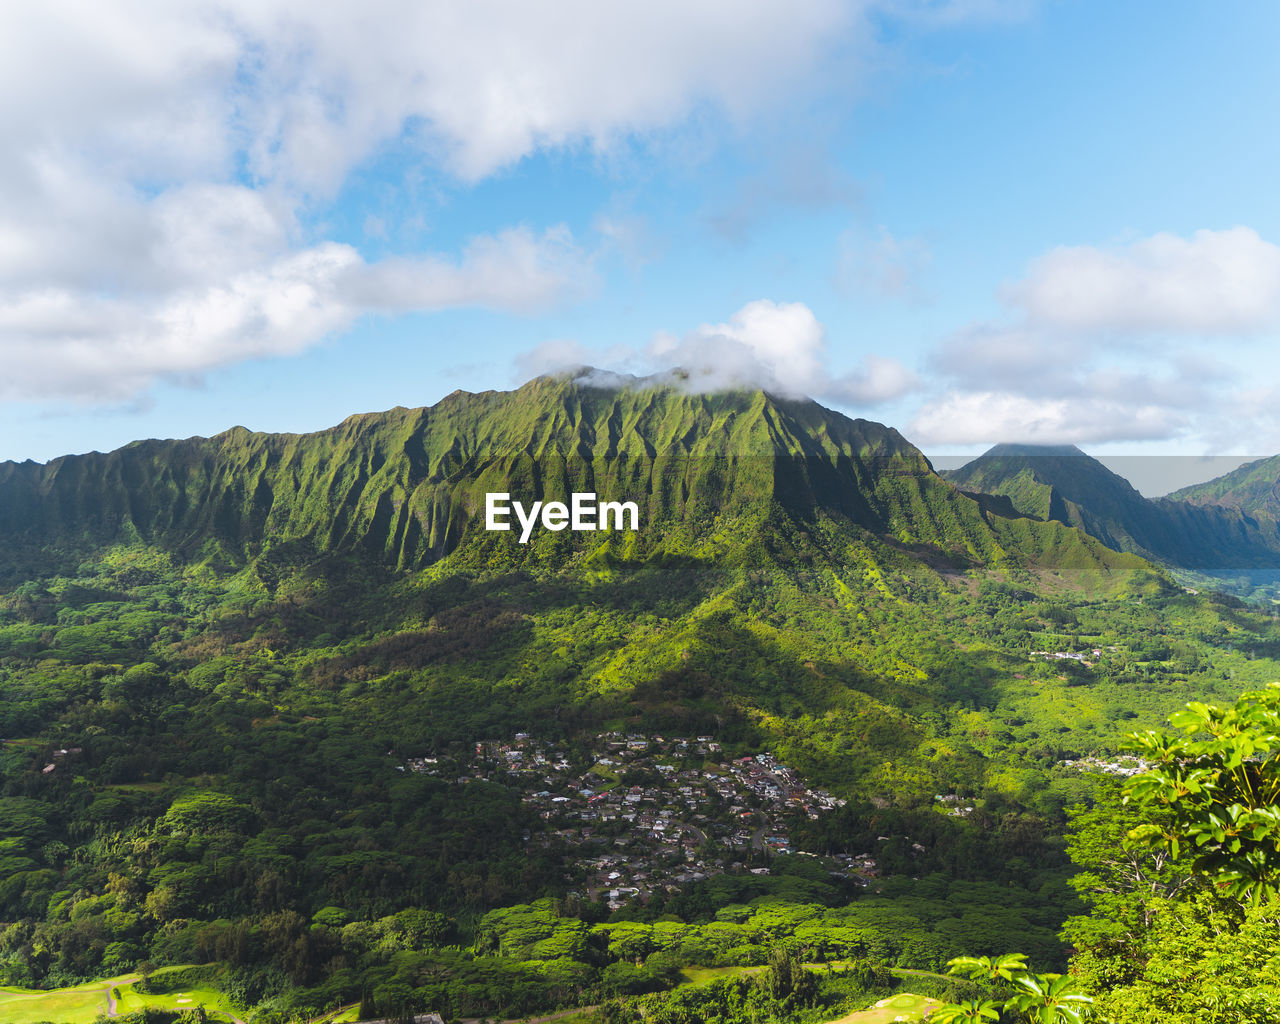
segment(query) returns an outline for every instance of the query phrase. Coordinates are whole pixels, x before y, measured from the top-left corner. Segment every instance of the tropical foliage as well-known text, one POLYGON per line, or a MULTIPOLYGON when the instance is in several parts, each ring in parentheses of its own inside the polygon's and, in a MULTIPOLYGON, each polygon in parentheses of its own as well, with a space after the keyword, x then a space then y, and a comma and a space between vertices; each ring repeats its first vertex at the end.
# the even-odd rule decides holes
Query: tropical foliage
POLYGON ((998 957, 961 957, 952 959, 948 965, 949 973, 981 982, 994 982, 1002 991, 1002 998, 976 999, 942 1005, 930 1016, 941 1023, 1000 1021, 1002 1011, 1015 1014, 1032 1024, 1078 1024, 1087 1018, 1093 1000, 1082 989, 1077 979, 1057 973, 1039 974, 1029 971, 1023 954, 1008 954, 998 957))

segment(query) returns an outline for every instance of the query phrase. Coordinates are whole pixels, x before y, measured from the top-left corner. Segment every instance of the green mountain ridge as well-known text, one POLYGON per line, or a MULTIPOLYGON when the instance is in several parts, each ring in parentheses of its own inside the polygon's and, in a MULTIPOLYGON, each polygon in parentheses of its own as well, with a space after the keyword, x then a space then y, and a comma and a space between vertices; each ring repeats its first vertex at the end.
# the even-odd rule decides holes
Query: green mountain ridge
MULTIPOLYGON (((1020 445, 998 445, 961 468, 940 475, 964 489, 1008 498, 1019 513, 1044 521, 1056 521, 1076 526, 1115 550, 1128 551, 1170 566, 1210 573, 1237 573, 1280 569, 1280 532, 1273 517, 1255 514, 1255 509, 1228 499, 1210 501, 1204 496, 1238 494, 1227 477, 1156 500, 1145 498, 1124 479, 1075 447, 1020 445)), ((1258 465, 1249 481, 1259 490, 1268 468, 1277 469, 1275 461, 1258 465)), ((1240 471, 1228 476, 1240 480, 1240 471)))
MULTIPOLYGON (((603 500, 637 500, 646 526, 638 535, 600 538, 614 553, 638 556, 671 545, 692 543, 722 516, 757 516, 772 505, 805 519, 819 510, 903 543, 932 545, 965 559, 1028 561, 1018 551, 1027 527, 1012 525, 1001 507, 966 497, 942 482, 923 455, 894 429, 760 391, 694 395, 669 387, 596 388, 563 377, 535 379, 515 392, 455 393, 429 408, 353 416, 331 429, 303 435, 253 433, 238 427, 211 438, 137 442, 110 453, 63 457, 47 465, 0 463, 0 528, 11 563, 29 566, 55 554, 70 560, 103 545, 141 541, 186 559, 215 558, 239 565, 283 544, 301 545, 299 556, 359 550, 393 569, 424 568, 466 545, 502 546, 519 561, 508 537, 486 535, 482 525, 485 493, 502 490, 523 501, 564 499, 573 492, 597 492, 603 500)), ((1028 556, 1033 562, 1058 549, 1065 565, 1075 560, 1108 567, 1115 556, 1069 535, 1036 526, 1028 556)))
POLYGON ((1203 505, 1211 505, 1237 509, 1246 515, 1264 517, 1274 520, 1280 517, 1280 455, 1252 461, 1215 479, 1179 489, 1166 496, 1171 500, 1203 505))

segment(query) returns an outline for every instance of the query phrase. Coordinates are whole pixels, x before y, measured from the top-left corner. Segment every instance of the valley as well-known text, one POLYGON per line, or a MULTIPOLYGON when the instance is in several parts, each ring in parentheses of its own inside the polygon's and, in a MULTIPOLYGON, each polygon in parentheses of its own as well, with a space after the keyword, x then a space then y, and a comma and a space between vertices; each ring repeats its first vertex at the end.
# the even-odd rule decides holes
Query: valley
MULTIPOLYGON (((522 836, 528 844, 563 851, 567 880, 583 887, 568 894, 604 902, 614 911, 634 902, 646 905, 657 892, 676 893, 682 885, 727 872, 768 875, 770 855, 792 853, 791 820, 799 815, 811 820, 846 803, 823 790, 810 790, 794 771, 764 753, 722 763, 721 745, 709 736, 691 738, 599 733, 576 769, 569 763, 569 744, 547 745, 522 732, 509 743, 480 742, 469 765, 454 758, 419 758, 408 763, 409 770, 442 777, 456 776, 455 783, 496 782, 520 791, 523 804, 534 809, 543 820, 543 829, 522 836)), ((867 879, 876 872, 873 857, 842 854, 825 866, 834 877, 867 879)))

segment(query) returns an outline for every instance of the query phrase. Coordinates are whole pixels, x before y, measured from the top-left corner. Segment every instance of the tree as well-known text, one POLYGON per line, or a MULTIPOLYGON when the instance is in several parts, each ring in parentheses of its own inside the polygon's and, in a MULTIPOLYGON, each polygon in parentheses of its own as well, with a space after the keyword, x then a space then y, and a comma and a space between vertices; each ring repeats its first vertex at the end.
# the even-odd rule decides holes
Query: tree
MULTIPOLYGON (((1196 702, 1170 717, 1173 735, 1150 731, 1134 736, 1133 745, 1150 766, 1125 784, 1124 802, 1142 816, 1117 845, 1119 862, 1141 853, 1155 869, 1142 896, 1116 891, 1094 904, 1114 921, 1140 919, 1125 943, 1079 942, 1078 918, 1068 924, 1067 933, 1079 947, 1072 966, 1098 990, 1097 1010, 1119 1024, 1227 1024, 1280 1021, 1280 973, 1275 966, 1280 943, 1280 685, 1243 694, 1234 705, 1226 708, 1196 702), (1193 872, 1192 884, 1169 884, 1180 870, 1193 872)), ((1072 858, 1099 844, 1077 842, 1072 858)))
POLYGON ((1133 736, 1133 748, 1153 766, 1129 781, 1125 798, 1152 812, 1163 812, 1159 820, 1148 821, 1129 832, 1131 839, 1155 850, 1168 850, 1174 860, 1189 850, 1194 869, 1207 877, 1222 895, 1253 903, 1276 895, 1280 874, 1280 684, 1271 684, 1266 690, 1243 693, 1234 706, 1223 708, 1194 701, 1169 718, 1181 736, 1148 731, 1133 736))
POLYGON ((1151 820, 1135 803, 1123 804, 1120 783, 1110 779, 1099 782, 1094 807, 1077 806, 1070 809, 1071 821, 1066 834, 1068 855, 1080 869, 1069 882, 1089 907, 1091 913, 1068 918, 1061 937, 1078 951, 1088 950, 1109 957, 1140 947, 1151 927, 1156 907, 1166 900, 1178 897, 1192 885, 1192 876, 1185 866, 1174 862, 1169 849, 1155 849, 1127 838, 1132 830, 1151 820))
POLYGON ((788 953, 784 948, 776 946, 770 950, 768 968, 760 979, 760 987, 771 999, 780 1002, 790 999, 793 1004, 808 1005, 813 1001, 817 990, 817 979, 788 953))
MULTIPOLYGON (((1104 1018, 1120 1024, 1271 1024, 1280 1020, 1280 962, 1275 955, 1280 948, 1280 908, 1273 901, 1244 907, 1204 889, 1187 899, 1156 904, 1151 929, 1124 977, 1110 980, 1098 991, 1096 1009, 1104 1018)), ((1097 958, 1084 957, 1081 976, 1089 974, 1097 958)))
POLYGON ((1087 1019, 1093 999, 1083 991, 1075 978, 1054 973, 1038 974, 1029 971, 1023 954, 1010 954, 995 958, 959 957, 948 962, 948 973, 982 982, 995 983, 997 998, 977 999, 940 1006, 929 1017, 940 1024, 999 1021, 1002 1011, 1019 1014, 1022 1019, 1033 1024, 1078 1024, 1087 1019))

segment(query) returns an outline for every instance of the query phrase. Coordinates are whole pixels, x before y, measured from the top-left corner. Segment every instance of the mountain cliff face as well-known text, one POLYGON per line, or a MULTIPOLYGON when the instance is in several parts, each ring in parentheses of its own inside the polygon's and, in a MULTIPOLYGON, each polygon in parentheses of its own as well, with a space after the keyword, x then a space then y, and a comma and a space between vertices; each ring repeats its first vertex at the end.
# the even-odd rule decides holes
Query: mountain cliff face
POLYGON ((1184 568, 1215 572, 1280 569, 1280 537, 1274 517, 1253 514, 1264 493, 1265 469, 1257 468, 1251 477, 1242 470, 1228 477, 1154 501, 1141 496, 1127 481, 1075 447, 1016 445, 998 445, 963 467, 941 474, 962 489, 1007 497, 1019 513, 1039 520, 1063 522, 1080 528, 1109 547, 1184 568))
POLYGON ((1231 472, 1207 482, 1183 488, 1168 495, 1170 500, 1205 506, 1209 505, 1236 509, 1247 515, 1264 517, 1274 520, 1280 518, 1280 456, 1273 456, 1248 463, 1231 472))
MULTIPOLYGON (((699 395, 668 386, 592 387, 566 376, 537 378, 514 392, 454 393, 433 407, 351 417, 332 429, 305 435, 253 433, 238 427, 211 438, 137 442, 114 452, 61 458, 47 465, 0 463, 0 530, 12 569, 56 557, 70 558, 107 545, 142 541, 189 561, 210 557, 241 565, 271 548, 293 543, 302 557, 331 552, 366 553, 392 569, 422 568, 464 548, 478 546, 519 562, 529 556, 513 535, 484 531, 485 494, 505 491, 521 502, 567 500, 572 492, 596 492, 602 500, 635 500, 644 527, 634 534, 556 535, 543 540, 565 551, 600 545, 627 557, 688 548, 727 524, 757 524, 780 512, 802 521, 821 516, 907 544, 923 544, 982 563, 1064 561, 1108 568, 1117 563, 1113 553, 1048 523, 1031 527, 998 513, 1008 510, 964 496, 937 476, 923 455, 893 429, 759 391, 699 395)), ((1036 516, 1078 526, 1070 516, 1036 516)))
POLYGON ((1146 500, 1125 480, 1073 446, 997 445, 978 459, 959 469, 942 475, 964 489, 1007 496, 1020 514, 1043 520, 1053 520, 1079 527, 1113 548, 1150 554, 1162 545, 1163 538, 1151 536, 1152 521, 1146 500))

